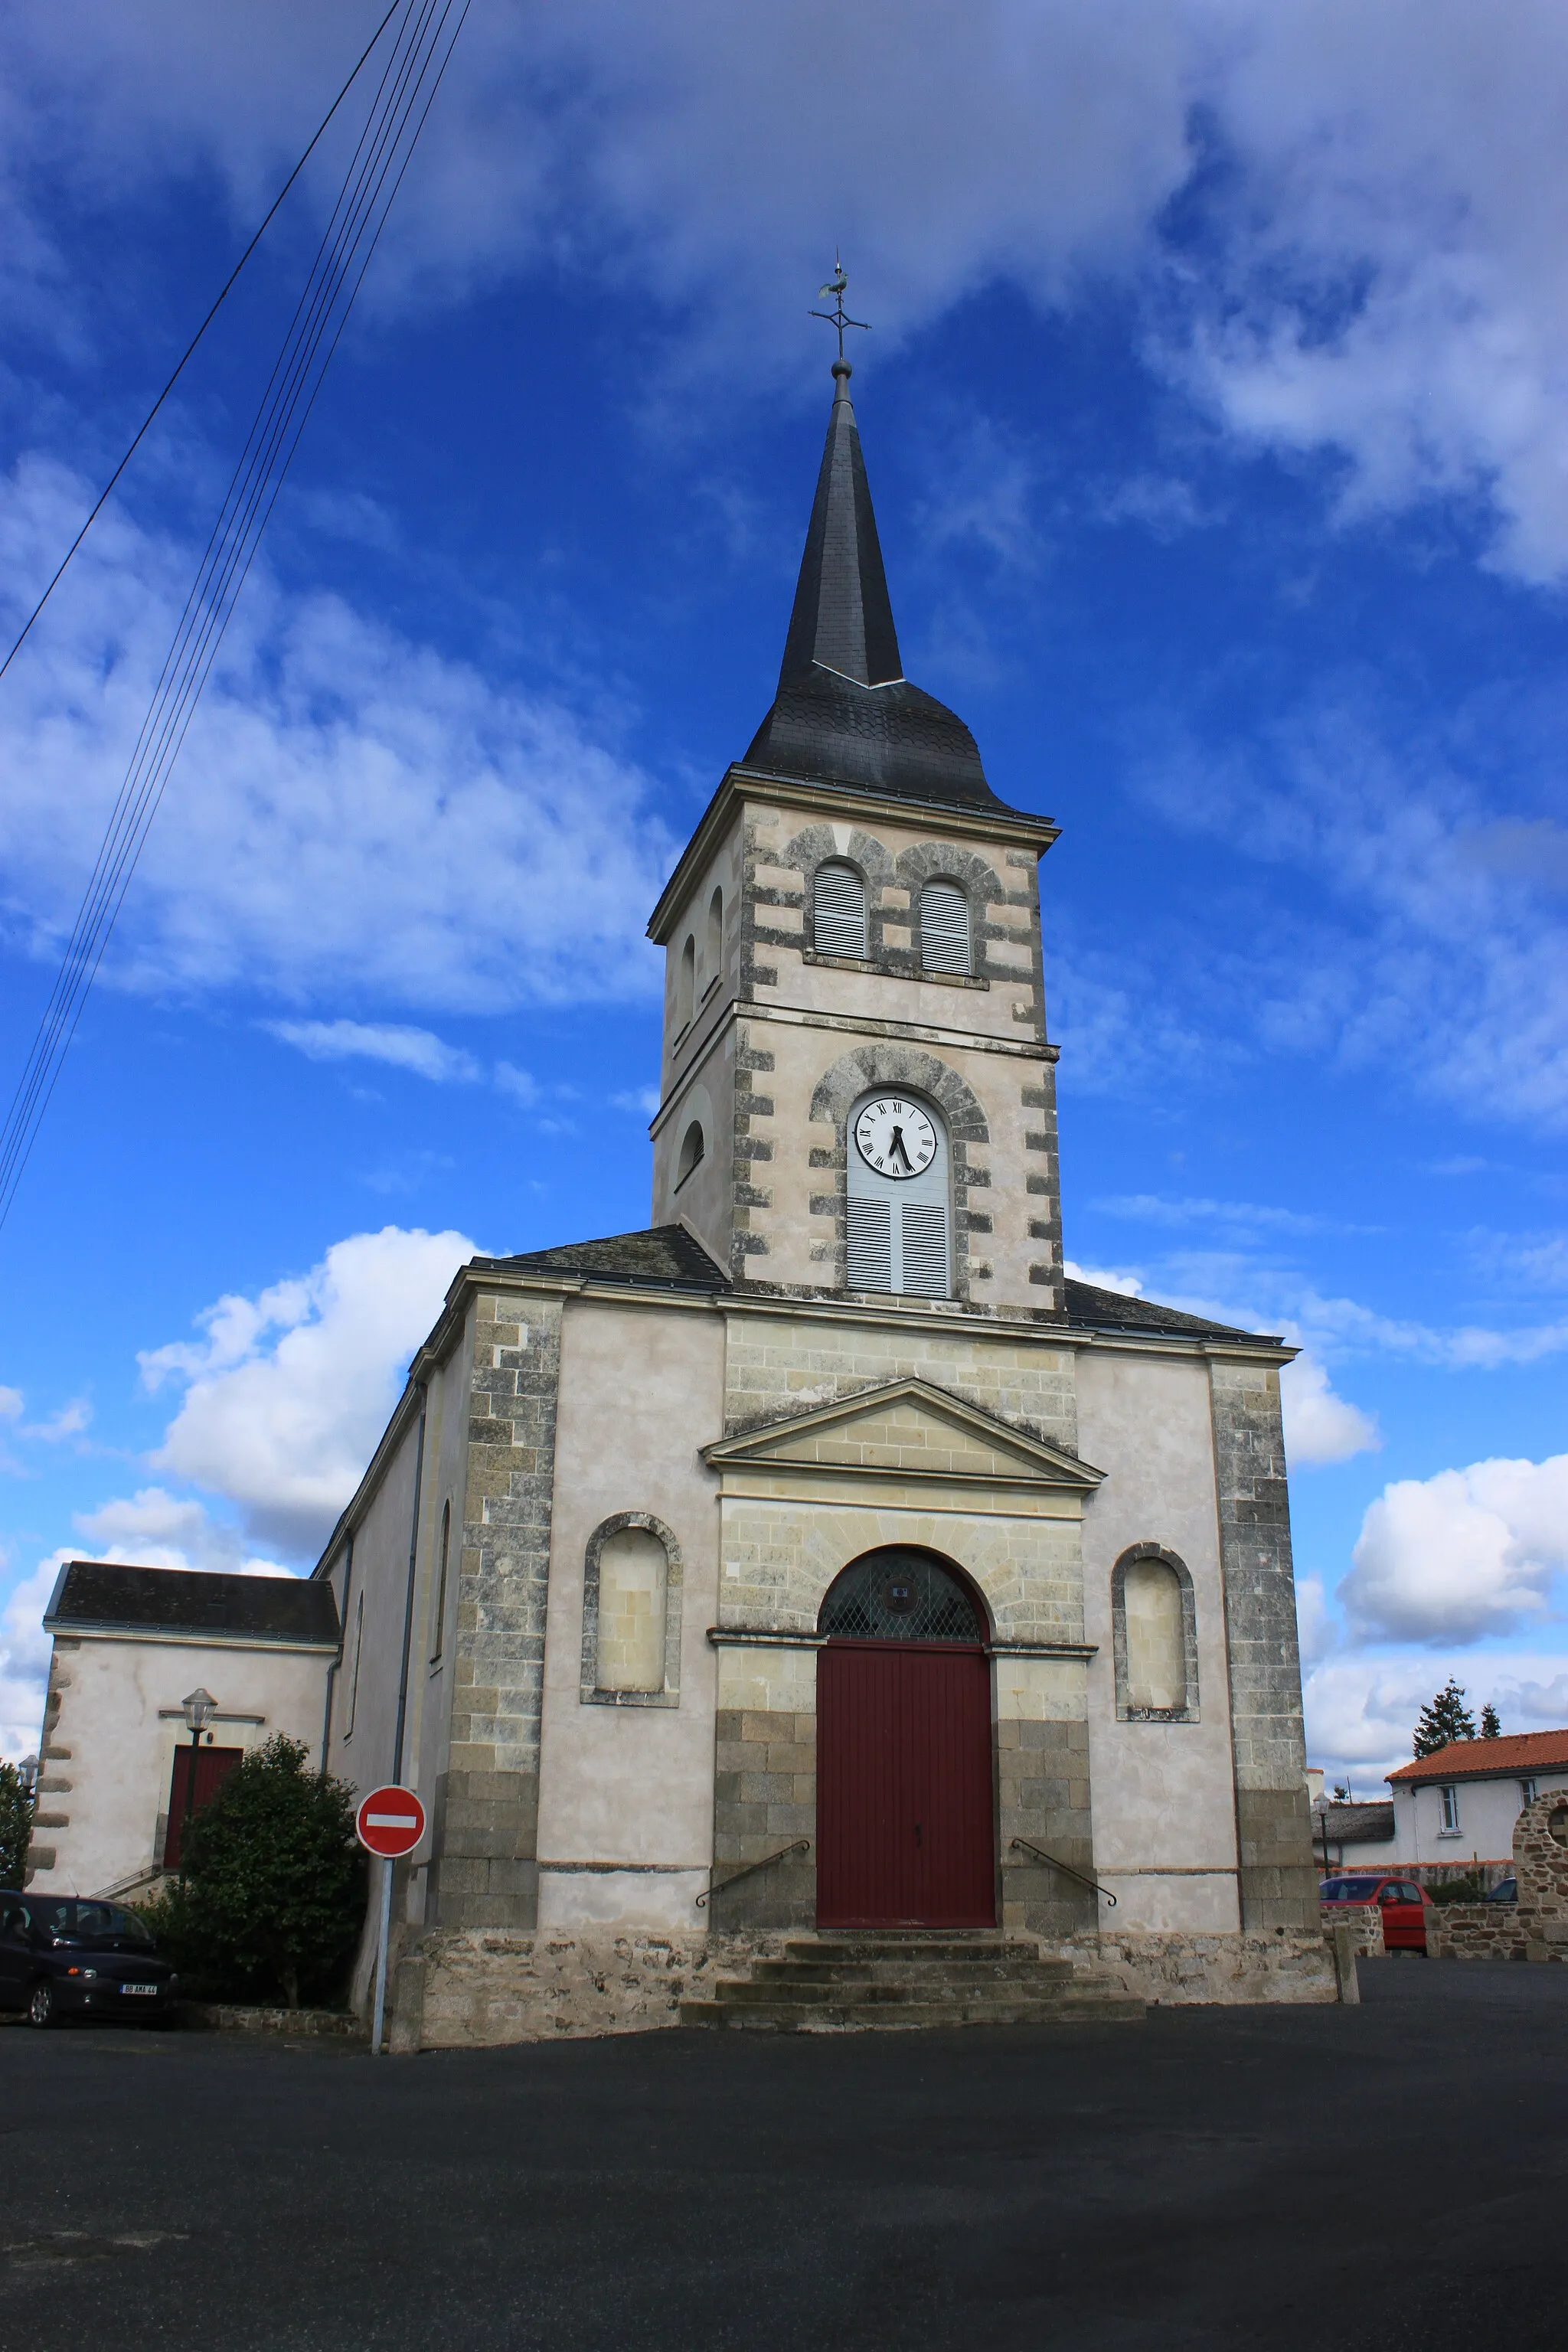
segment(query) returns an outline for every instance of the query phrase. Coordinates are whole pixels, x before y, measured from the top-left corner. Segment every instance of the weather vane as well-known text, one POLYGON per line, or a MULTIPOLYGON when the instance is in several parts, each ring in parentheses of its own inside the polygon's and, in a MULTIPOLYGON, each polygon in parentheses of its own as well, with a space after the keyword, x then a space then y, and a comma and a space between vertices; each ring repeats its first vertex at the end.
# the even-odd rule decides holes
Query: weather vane
POLYGON ((853 320, 845 311, 842 299, 848 282, 838 254, 836 248, 835 274, 832 278, 819 289, 819 299, 831 296, 835 299, 836 310, 831 313, 814 310, 809 314, 835 326, 837 331, 839 361, 845 360, 844 330, 847 325, 869 331, 868 322, 853 320))

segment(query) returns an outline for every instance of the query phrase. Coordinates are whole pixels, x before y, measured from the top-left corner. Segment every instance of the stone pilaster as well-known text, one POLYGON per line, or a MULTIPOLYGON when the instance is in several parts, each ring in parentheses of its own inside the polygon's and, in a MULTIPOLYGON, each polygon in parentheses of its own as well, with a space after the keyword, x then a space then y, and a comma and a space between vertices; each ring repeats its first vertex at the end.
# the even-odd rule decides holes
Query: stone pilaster
POLYGON ((1319 1912, 1307 1790, 1296 1612, 1278 1369, 1258 1363, 1211 1361, 1211 1403, 1229 1675, 1242 1921, 1244 1929, 1316 1930, 1319 1912))
POLYGON ((1098 1901, 1091 1889, 1040 1859, 1039 1853, 1013 1847, 1016 1838, 1091 1879, 1094 1868, 1086 1690, 1083 1667, 1077 1663, 1001 1656, 994 1661, 997 1817, 1003 1929, 1059 1939, 1094 1932, 1098 1901))
POLYGON ((426 1917, 444 1927, 531 1928, 537 1922, 537 1820, 542 1684, 562 1311, 559 1299, 479 1295, 477 1307, 448 1769, 437 1784, 426 1917))
POLYGON ((716 1737, 713 1882, 718 1888, 744 1864, 767 1862, 709 1898, 712 1932, 814 1926, 816 1902, 816 1661, 814 1648, 724 1646, 720 1651, 716 1737), (766 1859, 801 1838, 810 1842, 810 1852, 773 1862, 766 1859))

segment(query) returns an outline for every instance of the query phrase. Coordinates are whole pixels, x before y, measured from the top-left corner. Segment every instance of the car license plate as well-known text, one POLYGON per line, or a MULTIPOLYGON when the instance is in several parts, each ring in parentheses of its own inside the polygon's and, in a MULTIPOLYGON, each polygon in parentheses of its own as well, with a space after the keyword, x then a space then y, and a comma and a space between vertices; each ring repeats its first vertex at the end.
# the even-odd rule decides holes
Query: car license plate
POLYGON ((157 1985, 143 1983, 121 1983, 119 1989, 122 1995, 153 1997, 156 1995, 158 1989, 157 1985))

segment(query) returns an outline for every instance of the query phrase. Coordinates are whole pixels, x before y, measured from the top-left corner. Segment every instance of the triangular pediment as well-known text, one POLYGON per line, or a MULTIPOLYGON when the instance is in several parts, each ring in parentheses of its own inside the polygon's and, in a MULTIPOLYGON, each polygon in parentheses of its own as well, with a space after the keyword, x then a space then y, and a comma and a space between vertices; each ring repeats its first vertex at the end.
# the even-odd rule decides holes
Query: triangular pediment
POLYGON ((856 1393, 828 1405, 765 1424, 703 1448, 703 1459, 716 1468, 888 1475, 969 1484, 1047 1486, 1092 1492, 1104 1474, 1054 1445, 1015 1429, 995 1417, 919 1379, 908 1379, 856 1393))

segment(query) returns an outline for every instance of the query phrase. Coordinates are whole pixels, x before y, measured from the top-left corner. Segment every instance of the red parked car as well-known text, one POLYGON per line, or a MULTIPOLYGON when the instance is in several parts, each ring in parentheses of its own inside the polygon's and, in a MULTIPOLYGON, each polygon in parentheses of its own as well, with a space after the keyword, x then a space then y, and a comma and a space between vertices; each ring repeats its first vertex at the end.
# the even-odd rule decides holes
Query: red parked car
POLYGON ((1368 1874, 1331 1877, 1321 1882, 1320 1899, 1323 1905, 1363 1906, 1375 1901, 1381 1906, 1384 1945, 1388 1951, 1408 1950, 1425 1955, 1427 1949, 1426 1916, 1431 1897, 1414 1880, 1368 1874))

